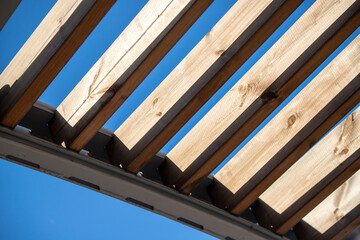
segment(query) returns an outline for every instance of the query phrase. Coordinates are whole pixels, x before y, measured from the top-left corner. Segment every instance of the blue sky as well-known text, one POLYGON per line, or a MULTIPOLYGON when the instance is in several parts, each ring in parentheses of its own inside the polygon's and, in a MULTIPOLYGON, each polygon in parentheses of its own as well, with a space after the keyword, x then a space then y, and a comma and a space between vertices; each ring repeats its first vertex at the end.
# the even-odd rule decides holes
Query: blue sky
MULTIPOLYGON (((215 239, 198 231, 163 217, 104 195, 36 171, 1 160, 0 165, 0 239, 159 239, 215 239)), ((58 106, 61 102, 112 43, 145 4, 145 0, 128 1, 123 0, 117 2, 41 97, 40 100, 54 106, 58 106)), ((188 32, 152 72, 106 124, 105 127, 114 130, 126 119, 187 54, 216 23, 236 1, 234 0, 216 0, 188 32)), ((23 0, 13 15, 0 33, 0 73, 4 69, 54 4, 56 0, 23 0)), ((301 6, 235 74, 161 151, 168 152, 252 66, 301 15, 315 1, 305 1, 301 6)), ((225 162, 233 155, 237 153, 246 142, 253 136, 322 69, 354 38, 360 33, 360 28, 322 65, 242 144, 235 150, 225 162)))

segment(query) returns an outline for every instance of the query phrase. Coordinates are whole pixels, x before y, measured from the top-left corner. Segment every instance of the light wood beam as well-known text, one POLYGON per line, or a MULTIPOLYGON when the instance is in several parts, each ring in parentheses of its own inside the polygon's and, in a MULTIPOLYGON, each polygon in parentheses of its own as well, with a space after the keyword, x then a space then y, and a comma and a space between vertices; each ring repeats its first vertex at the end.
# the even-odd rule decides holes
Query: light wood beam
POLYGON ((360 171, 357 171, 352 177, 337 189, 327 198, 321 203, 313 210, 302 219, 320 232, 323 233, 354 208, 360 204, 360 171))
POLYGON ((279 213, 283 212, 288 208, 332 171, 344 162, 345 162, 347 158, 356 152, 360 146, 360 109, 358 108, 352 113, 318 143, 313 147, 288 170, 274 183, 259 197, 261 199, 279 213))
POLYGON ((136 88, 146 77, 208 7, 213 0, 150 0, 115 41, 66 98, 58 107, 54 120, 50 125, 55 141, 60 143, 65 142, 66 147, 76 150, 81 150, 86 144, 106 122, 136 88))
POLYGON ((302 157, 260 196, 261 203, 253 205, 252 209, 260 224, 266 227, 270 227, 280 234, 284 234, 297 223, 319 203, 329 195, 359 169, 360 165, 360 109, 358 108, 302 157), (263 215, 270 215, 265 217, 263 215))
MULTIPOLYGON (((332 181, 327 185, 317 194, 297 211, 278 228, 277 233, 281 234, 285 234, 287 232, 307 214, 338 187, 353 175, 356 171, 360 169, 360 157, 358 157, 353 164, 352 164, 347 168, 332 181)), ((357 156, 359 156, 360 152, 358 149, 357 156)))
POLYGON ((294 227, 294 231, 299 239, 315 239, 324 240, 328 239, 337 240, 341 240, 352 231, 360 225, 360 172, 358 167, 358 171, 345 182, 308 214, 302 219, 304 220, 294 227))
POLYGON ((357 216, 357 217, 347 224, 340 230, 330 239, 333 240, 341 240, 343 239, 353 231, 357 228, 359 228, 360 224, 360 211, 358 211, 357 216))
POLYGON ((23 117, 69 60, 76 51, 109 10, 115 2, 115 0, 86 0, 82 1, 78 0, 59 0, 50 11, 0 76, 0 118, 1 124, 13 128, 23 117))
MULTIPOLYGON (((116 139, 109 147, 109 153, 113 158, 114 163, 119 164, 133 172, 139 171, 161 148, 211 96, 236 70, 266 39, 258 34, 253 35, 281 5, 283 1, 247 1, 238 1, 186 57, 115 132, 116 139), (227 65, 223 67, 228 62, 234 63, 234 66, 227 65), (230 60, 237 51, 235 59, 230 60), (256 36, 247 43, 251 36, 256 36), (248 49, 242 48, 247 45, 248 49), (205 90, 199 93, 201 89, 205 90)), ((287 1, 281 11, 275 14, 279 18, 270 20, 275 26, 266 25, 269 29, 261 28, 259 31, 267 36, 293 11, 300 2, 296 1, 287 1)))
POLYGON ((234 196, 225 203, 234 214, 239 214, 253 202, 298 159, 351 109, 359 102, 360 98, 360 63, 360 36, 358 36, 330 63, 288 104, 215 175, 215 183, 213 187, 213 194, 222 198, 223 194, 215 193, 220 189, 225 189, 234 196), (272 136, 276 136, 275 142, 272 136))
POLYGON ((354 12, 359 7, 359 3, 352 4, 348 2, 343 2, 339 5, 328 1, 317 1, 308 10, 279 40, 239 81, 199 122, 168 154, 169 161, 163 166, 163 173, 167 185, 173 186, 186 193, 190 193, 197 184, 213 170, 293 91, 310 75, 313 70, 318 66, 358 27, 359 15, 349 20, 340 31, 330 38, 351 15, 349 12, 354 12))

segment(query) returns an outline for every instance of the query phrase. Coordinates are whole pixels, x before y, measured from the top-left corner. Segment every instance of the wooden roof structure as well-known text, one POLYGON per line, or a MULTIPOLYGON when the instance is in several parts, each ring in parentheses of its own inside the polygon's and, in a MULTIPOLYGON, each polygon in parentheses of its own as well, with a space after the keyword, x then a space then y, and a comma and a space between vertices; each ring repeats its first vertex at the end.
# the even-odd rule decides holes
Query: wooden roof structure
MULTIPOLYGON (((112 133, 102 127, 210 5, 213 0, 150 0, 59 106, 54 109, 36 101, 113 5, 116 0, 59 0, 50 11, 0 76, 0 118, 2 143, 0 147, 1 157, 74 182, 151 210, 156 210, 153 204, 132 196, 118 197, 98 181, 80 175, 68 177, 60 173, 61 166, 56 166, 57 172, 30 158, 25 159, 4 145, 15 140, 39 150, 44 145, 66 156, 83 158, 84 150, 91 159, 134 178, 144 178, 152 184, 175 190, 183 198, 194 198, 215 207, 231 217, 249 213, 256 218, 254 222, 278 236, 285 236, 295 239, 342 239, 360 225, 360 35, 355 37, 333 60, 213 176, 211 172, 217 167, 360 26, 360 0, 317 0, 185 136, 166 156, 158 152, 201 108, 301 4, 302 0, 242 0, 237 2, 116 131, 112 133), (23 137, 15 130, 20 126, 30 129, 32 134, 23 137)), ((179 216, 176 220, 205 231, 207 226, 190 216, 186 218, 179 216)), ((242 239, 235 234, 223 235, 209 227, 209 233, 227 239, 242 239)))

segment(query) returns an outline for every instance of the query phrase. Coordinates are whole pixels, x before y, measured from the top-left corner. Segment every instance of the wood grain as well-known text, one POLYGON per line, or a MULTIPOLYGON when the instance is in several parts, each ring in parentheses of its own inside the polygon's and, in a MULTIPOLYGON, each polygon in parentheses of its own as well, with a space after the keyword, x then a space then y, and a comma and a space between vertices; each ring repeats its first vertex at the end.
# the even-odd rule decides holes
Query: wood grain
MULTIPOLYGON (((322 25, 317 25, 319 21, 312 16, 316 15, 320 20, 322 12, 323 22, 332 13, 332 9, 325 13, 321 7, 321 2, 316 3, 294 25, 254 66, 219 102, 180 142, 168 155, 171 162, 163 172, 168 172, 175 167, 183 171, 173 171, 165 177, 170 179, 168 185, 174 185, 183 192, 188 193, 205 177, 209 174, 274 110, 303 81, 357 28, 360 17, 358 13, 347 22, 334 36, 330 37, 342 24, 335 26, 328 22, 331 26, 327 29, 322 25), (315 41, 321 46, 321 42, 326 40, 325 35, 330 39, 317 51, 311 41, 315 41), (304 31, 311 35, 311 31, 315 31, 314 39, 304 38, 304 31), (298 60, 306 60, 306 53, 310 59, 304 65, 298 60), (321 36, 320 31, 327 32, 321 36), (317 33, 321 40, 315 38, 317 33), (306 50, 306 44, 311 50, 306 50), (238 90, 244 90, 244 95, 238 90), (250 92, 246 92, 246 86, 250 92), (291 47, 298 45, 302 47, 291 47), (310 28, 312 22, 314 26, 310 28), (291 71, 296 72, 291 75, 291 71)), ((352 15, 345 13, 339 13, 343 17, 352 15)), ((339 22, 335 17, 331 21, 339 22)), ((331 8, 328 1, 326 6, 331 8)))
MULTIPOLYGON (((223 69, 224 65, 230 61, 234 55, 262 25, 282 4, 283 0, 271 2, 267 1, 260 3, 247 1, 237 2, 214 27, 152 93, 115 133, 116 137, 114 143, 109 146, 109 154, 115 156, 114 161, 119 165, 126 167, 128 171, 136 172, 144 166, 151 158, 186 122, 207 100, 228 78, 234 69, 243 63, 257 47, 254 39, 247 50, 243 49, 244 57, 238 55, 239 62, 230 67, 229 65, 223 69), (216 78, 218 82, 212 80, 221 68, 224 75, 216 78), (196 95, 202 90, 201 96, 196 95), (252 5, 257 11, 252 11, 252 5), (131 144, 127 141, 133 139, 131 144), (207 89, 205 93, 202 89, 207 89)), ((274 30, 272 25, 268 30, 262 30, 265 34, 274 30)), ((298 5, 297 0, 292 4, 286 4, 291 6, 298 5)), ((260 42, 265 41, 261 36, 260 42)))
POLYGON ((329 228, 335 224, 340 220, 354 208, 360 204, 360 171, 357 171, 349 180, 344 183, 307 215, 302 219, 307 223, 321 233, 326 232, 329 228))
POLYGON ((353 107, 359 102, 359 90, 360 86, 358 56, 360 35, 348 46, 277 115, 224 166, 215 176, 216 181, 237 195, 242 188, 242 197, 234 200, 231 208, 233 213, 237 214, 244 210, 274 182, 283 173, 304 153, 318 140, 338 121, 353 107), (270 136, 277 136, 275 143, 270 136), (246 191, 244 187, 246 183, 246 191))
POLYGON ((122 162, 127 162, 126 158, 132 160, 127 169, 133 172, 137 172, 151 159, 156 155, 161 149, 190 119, 216 92, 242 65, 271 35, 301 3, 302 1, 295 0, 297 1, 285 1, 276 11, 249 39, 235 54, 206 84, 191 100, 188 97, 189 102, 181 110, 175 111, 173 115, 168 113, 167 121, 163 120, 157 123, 155 127, 150 130, 128 153, 124 154, 119 153, 123 150, 117 146, 113 146, 112 154, 116 156, 121 156, 122 162), (156 127, 160 125, 162 127, 156 127))
POLYGON ((312 148, 287 171, 259 197, 263 201, 276 211, 281 214, 318 183, 331 172, 345 162, 347 158, 359 150, 360 144, 360 109, 358 108, 318 143, 312 148))
POLYGON ((196 0, 171 0, 161 1, 151 0, 145 6, 122 33, 59 106, 54 120, 50 125, 56 142, 65 142, 66 146, 74 150, 80 150, 92 137, 145 78, 197 19, 213 0, 200 1, 196 0))
MULTIPOLYGON (((338 187, 351 177, 354 173, 360 169, 360 151, 358 150, 356 155, 351 158, 358 157, 351 165, 346 167, 346 169, 335 177, 331 182, 323 181, 328 183, 323 189, 314 195, 312 197, 308 202, 300 207, 298 207, 296 211, 292 211, 293 213, 291 217, 288 217, 282 220, 280 227, 277 228, 276 232, 283 235, 287 232, 294 226, 307 214, 313 209, 322 201, 327 197, 338 187)), ((331 174, 335 173, 336 176, 336 169, 331 174)), ((326 185, 324 184, 317 184, 320 185, 326 185)), ((314 187, 318 188, 319 186, 314 187)), ((327 176, 328 178, 331 176, 327 176)))
POLYGON ((287 232, 318 204, 328 196, 360 168, 360 109, 358 108, 318 143, 312 148, 262 194, 259 198, 265 203, 255 204, 252 209, 260 224, 266 227, 273 226, 270 228, 280 234, 284 234, 287 232), (272 213, 275 210, 277 214, 272 213), (270 212, 267 208, 271 208, 270 212))
MULTIPOLYGON (((360 221, 360 204, 359 204, 349 212, 346 215, 342 216, 340 210, 332 209, 334 214, 340 214, 337 216, 342 218, 338 221, 325 231, 326 232, 321 233, 316 229, 304 221, 302 221, 296 225, 293 229, 296 235, 297 239, 302 240, 314 239, 319 240, 330 240, 328 239, 337 240, 345 239, 348 234, 351 240, 357 237, 357 233, 349 235, 352 231, 359 227, 360 221)), ((327 211, 331 209, 326 209, 327 211)), ((358 233, 358 228, 357 231, 358 233)))
POLYGON ((16 125, 36 101, 51 82, 65 65, 91 32, 105 15, 115 2, 115 0, 101 0, 97 1, 93 0, 82 1, 78 0, 62 0, 57 2, 3 72, 0 77, 0 87, 1 91, 0 98, 0 118, 3 125, 10 127, 15 127, 16 125))
POLYGON ((265 9, 272 1, 263 1, 259 4, 253 1, 238 1, 226 14, 186 57, 150 95, 122 125, 118 129, 114 134, 130 149, 154 126, 185 93, 191 89, 191 88, 203 75, 225 52, 265 9))
POLYGON ((349 1, 343 1, 336 3, 328 1, 318 1, 288 30, 286 34, 277 41, 268 51, 242 78, 199 122, 168 154, 168 158, 178 166, 183 172, 204 151, 242 114, 265 92, 296 59, 300 57, 303 52, 329 27, 351 4, 349 1))

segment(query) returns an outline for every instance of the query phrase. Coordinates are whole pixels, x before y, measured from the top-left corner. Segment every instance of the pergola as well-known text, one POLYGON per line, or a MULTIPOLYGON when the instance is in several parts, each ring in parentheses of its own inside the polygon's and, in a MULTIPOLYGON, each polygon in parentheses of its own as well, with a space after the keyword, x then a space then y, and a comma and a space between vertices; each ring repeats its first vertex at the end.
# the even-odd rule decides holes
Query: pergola
MULTIPOLYGON (((215 175, 210 174, 331 55, 360 25, 360 0, 317 0, 184 137, 167 155, 159 151, 208 101, 298 7, 304 1, 296 0, 239 0, 114 133, 102 127, 210 5, 213 0, 150 0, 59 106, 53 107, 37 100, 113 5, 116 0, 59 0, 50 11, 0 76, 0 158, 55 176, 138 206, 188 225, 222 239, 342 239, 360 225, 360 34, 356 37, 220 169, 215 175)), ((20 1, 6 1, 1 3, 1 28, 20 1)))

